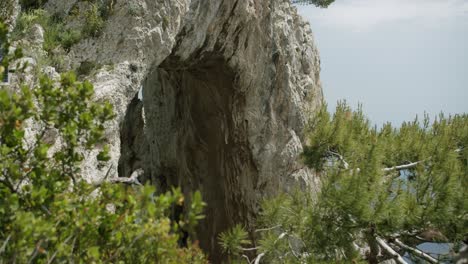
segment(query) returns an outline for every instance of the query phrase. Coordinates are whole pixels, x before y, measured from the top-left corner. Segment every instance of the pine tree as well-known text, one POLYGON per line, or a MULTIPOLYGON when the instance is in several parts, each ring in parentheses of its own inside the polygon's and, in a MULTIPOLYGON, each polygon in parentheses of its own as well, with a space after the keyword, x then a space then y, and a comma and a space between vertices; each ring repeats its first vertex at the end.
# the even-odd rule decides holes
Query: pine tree
POLYGON ((393 258, 403 262, 401 256, 406 250, 421 260, 437 263, 434 258, 416 249, 416 245, 425 242, 449 242, 457 244, 468 236, 468 197, 465 190, 468 185, 468 118, 466 114, 445 117, 442 113, 431 123, 427 115, 422 121, 405 122, 400 128, 394 128, 388 122, 380 129, 372 127, 360 108, 354 112, 344 103, 339 103, 333 117, 324 106, 308 127, 308 144, 303 153, 304 162, 320 176, 321 190, 318 194, 300 191, 290 194, 284 194, 274 199, 265 201, 262 207, 262 215, 259 220, 256 245, 257 251, 256 260, 260 257, 263 263, 310 263, 352 262, 366 261, 374 264, 384 259, 393 258))

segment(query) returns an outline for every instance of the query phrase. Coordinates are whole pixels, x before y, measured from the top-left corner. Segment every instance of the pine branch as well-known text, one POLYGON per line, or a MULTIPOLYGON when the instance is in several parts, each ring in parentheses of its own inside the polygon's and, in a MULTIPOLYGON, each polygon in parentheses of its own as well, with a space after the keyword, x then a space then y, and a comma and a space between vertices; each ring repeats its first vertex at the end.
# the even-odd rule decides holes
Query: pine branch
POLYGON ((431 263, 439 263, 438 261, 431 256, 427 254, 416 248, 411 247, 403 243, 398 239, 396 239, 394 240, 395 244, 396 244, 402 248, 403 248, 424 259, 430 262, 431 263))
MULTIPOLYGON (((254 260, 254 264, 259 264, 261 259, 265 254, 265 252, 263 252, 256 256, 256 258, 254 260)), ((280 240, 287 236, 289 234, 286 232, 282 232, 274 242, 275 245, 279 240, 280 240)), ((256 247, 254 248, 243 248, 241 249, 247 251, 252 250, 256 250, 260 248, 256 247)))

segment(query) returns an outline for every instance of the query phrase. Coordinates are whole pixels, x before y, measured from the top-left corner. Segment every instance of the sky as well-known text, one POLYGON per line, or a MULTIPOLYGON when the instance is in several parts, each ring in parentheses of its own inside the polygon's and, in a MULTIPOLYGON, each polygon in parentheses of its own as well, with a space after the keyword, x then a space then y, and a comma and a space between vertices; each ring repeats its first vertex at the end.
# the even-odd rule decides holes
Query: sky
POLYGON ((299 13, 310 22, 321 57, 321 77, 324 94, 330 110, 334 109, 337 101, 345 99, 354 109, 360 102, 366 114, 375 125, 380 126, 388 120, 398 127, 403 121, 413 121, 416 115, 421 116, 426 112, 431 118, 442 112, 446 114, 468 113, 468 0, 336 0, 329 8, 323 9, 312 6, 298 6, 299 13))

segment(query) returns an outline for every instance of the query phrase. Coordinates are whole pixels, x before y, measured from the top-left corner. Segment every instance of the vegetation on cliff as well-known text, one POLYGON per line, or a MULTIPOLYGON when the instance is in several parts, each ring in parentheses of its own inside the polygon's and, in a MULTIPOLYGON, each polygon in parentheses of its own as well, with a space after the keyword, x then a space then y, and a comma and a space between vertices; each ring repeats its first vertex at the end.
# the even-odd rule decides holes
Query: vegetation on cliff
POLYGON ((292 0, 291 2, 295 4, 299 4, 308 5, 312 4, 319 7, 324 8, 328 7, 331 4, 336 0, 292 0))

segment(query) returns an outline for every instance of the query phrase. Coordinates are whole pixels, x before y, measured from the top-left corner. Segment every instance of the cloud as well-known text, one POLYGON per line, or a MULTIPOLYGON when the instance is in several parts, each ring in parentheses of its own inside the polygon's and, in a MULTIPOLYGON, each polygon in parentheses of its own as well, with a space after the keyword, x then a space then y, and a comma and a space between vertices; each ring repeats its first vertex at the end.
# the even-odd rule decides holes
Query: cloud
POLYGON ((313 23, 320 23, 329 26, 348 29, 355 31, 366 31, 378 28, 378 27, 394 23, 418 23, 422 25, 435 26, 455 20, 468 21, 468 2, 465 0, 337 0, 327 9, 321 9, 311 6, 298 6, 299 12, 313 23))

